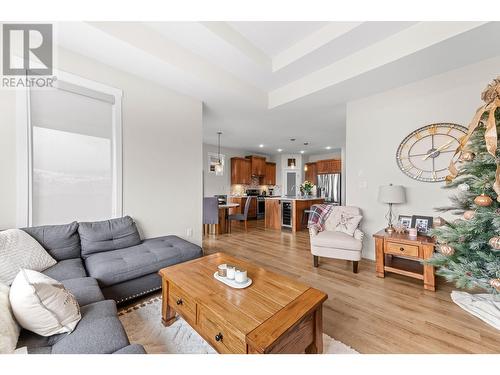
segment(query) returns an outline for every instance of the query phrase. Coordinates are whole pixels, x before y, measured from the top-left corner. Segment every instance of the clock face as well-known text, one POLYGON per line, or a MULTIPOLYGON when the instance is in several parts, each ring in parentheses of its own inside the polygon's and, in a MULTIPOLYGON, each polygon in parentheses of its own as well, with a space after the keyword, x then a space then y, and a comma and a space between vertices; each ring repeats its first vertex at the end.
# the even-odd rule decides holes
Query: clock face
POLYGON ((446 177, 449 173, 448 168, 450 162, 459 144, 460 139, 467 134, 467 128, 460 125, 449 123, 440 123, 425 126, 416 130, 408 135, 402 142, 398 148, 396 155, 397 162, 400 169, 408 176, 419 181, 428 182, 435 182, 444 181, 446 177))

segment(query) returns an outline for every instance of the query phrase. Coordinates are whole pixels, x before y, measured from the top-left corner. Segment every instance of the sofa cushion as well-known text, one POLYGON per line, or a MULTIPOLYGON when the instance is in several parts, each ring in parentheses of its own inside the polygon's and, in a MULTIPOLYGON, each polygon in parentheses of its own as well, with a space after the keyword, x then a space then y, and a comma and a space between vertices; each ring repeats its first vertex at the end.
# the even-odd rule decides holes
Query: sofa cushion
MULTIPOLYGON (((324 224, 324 229, 327 231, 335 231, 339 229, 337 227, 344 213, 350 217, 353 216, 360 216, 359 220, 357 221, 356 225, 352 231, 353 233, 362 217, 361 215, 361 211, 358 207, 352 206, 334 206, 330 214, 326 220, 324 224)), ((340 230, 346 233, 352 235, 352 233, 348 233, 342 230, 340 230)))
POLYGON ((114 354, 146 354, 146 352, 143 346, 139 344, 131 344, 113 353, 114 354))
POLYGON ((38 335, 28 330, 22 329, 20 333, 19 339, 17 343, 17 349, 21 348, 26 347, 29 354, 32 353, 42 353, 47 351, 47 347, 50 354, 51 348, 54 342, 55 342, 64 336, 64 334, 49 336, 51 337, 46 337, 38 335))
POLYGON ((81 240, 81 245, 82 249, 81 253, 83 258, 86 258, 92 254, 107 251, 125 248, 141 244, 141 239, 134 221, 129 215, 125 217, 103 221, 95 222, 85 222, 79 223, 78 229, 81 240))
POLYGON ((20 328, 14 317, 9 299, 9 287, 1 283, 0 284, 0 354, 8 354, 13 352, 16 348, 16 346, 20 332, 20 328))
POLYGON ((20 270, 25 268, 37 271, 43 271, 57 263, 36 240, 24 231, 17 229, 10 229, 0 232, 0 282, 10 285, 20 270))
POLYGON ((65 225, 51 225, 26 228, 22 229, 38 241, 47 251, 52 257, 58 261, 80 257, 81 248, 80 247, 80 239, 78 233, 78 222, 73 222, 65 225))
POLYGON ((129 345, 129 341, 124 329, 117 316, 116 305, 114 301, 109 300, 105 300, 87 305, 81 308, 82 318, 77 327, 71 334, 65 335, 52 345, 52 354, 63 354, 67 353, 82 354, 110 354, 129 345))
POLYGON ((338 211, 333 215, 334 225, 334 230, 345 233, 352 236, 357 228, 359 224, 362 219, 362 215, 354 215, 350 213, 338 211))
POLYGON ((311 245, 314 246, 332 248, 348 250, 357 251, 361 251, 362 247, 362 241, 356 239, 352 236, 342 232, 334 231, 322 231, 316 235, 311 237, 311 245))
POLYGON ((43 271, 44 274, 50 277, 59 281, 70 279, 86 277, 87 275, 84 267, 83 262, 79 257, 75 259, 71 259, 65 260, 59 262, 53 266, 43 271))
POLYGON ((90 275, 98 280, 100 286, 103 287, 112 285, 146 275, 157 272, 162 268, 201 256, 202 252, 200 247, 182 239, 176 236, 166 236, 146 240, 140 245, 118 250, 104 252, 92 255, 85 260, 86 267, 90 275))
POLYGON ((72 332, 81 318, 79 305, 74 296, 59 282, 39 272, 25 269, 22 268, 14 280, 10 289, 9 296, 10 301, 14 315, 17 321, 22 327, 42 336, 51 336, 55 334, 66 333, 72 332))
POLYGON ((79 278, 64 280, 62 283, 67 290, 75 297, 81 307, 82 306, 92 303, 104 300, 104 297, 99 287, 97 282, 94 278, 88 277, 79 278))

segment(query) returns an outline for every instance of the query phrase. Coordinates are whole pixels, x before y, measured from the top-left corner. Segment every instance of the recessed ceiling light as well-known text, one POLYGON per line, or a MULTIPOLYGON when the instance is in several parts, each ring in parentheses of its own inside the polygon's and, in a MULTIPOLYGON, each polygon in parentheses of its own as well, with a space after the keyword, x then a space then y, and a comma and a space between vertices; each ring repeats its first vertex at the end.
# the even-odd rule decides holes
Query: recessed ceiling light
POLYGON ((301 150, 300 153, 303 154, 306 152, 303 150, 301 150))
POLYGON ((282 152, 283 150, 281 148, 276 150, 279 152, 282 152))
POLYGON ((260 144, 259 147, 262 148, 265 146, 262 144, 260 144))
POLYGON ((324 147, 328 150, 332 149, 331 148, 331 146, 324 147))

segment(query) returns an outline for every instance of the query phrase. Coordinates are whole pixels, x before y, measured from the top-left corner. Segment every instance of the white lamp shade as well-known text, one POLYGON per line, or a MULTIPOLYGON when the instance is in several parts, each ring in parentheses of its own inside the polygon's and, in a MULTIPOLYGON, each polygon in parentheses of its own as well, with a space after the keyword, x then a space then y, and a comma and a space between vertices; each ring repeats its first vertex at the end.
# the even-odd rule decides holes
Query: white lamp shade
POLYGON ((382 203, 387 203, 398 204, 405 203, 406 199, 405 192, 405 188, 400 185, 394 185, 389 185, 379 187, 378 197, 378 201, 382 203))

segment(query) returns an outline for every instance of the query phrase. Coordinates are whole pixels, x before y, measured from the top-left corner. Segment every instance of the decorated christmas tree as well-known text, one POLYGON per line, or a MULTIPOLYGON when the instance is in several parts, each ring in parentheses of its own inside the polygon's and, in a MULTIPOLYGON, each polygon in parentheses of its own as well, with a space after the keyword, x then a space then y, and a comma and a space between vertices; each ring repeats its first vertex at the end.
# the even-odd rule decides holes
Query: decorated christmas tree
POLYGON ((500 294, 500 149, 498 145, 498 133, 500 129, 500 76, 486 88, 481 97, 485 103, 476 113, 469 127, 468 133, 462 140, 453 160, 450 165, 450 171, 445 188, 456 188, 456 192, 451 198, 452 206, 439 209, 461 216, 457 219, 433 230, 432 234, 436 237, 438 251, 429 262, 437 267, 436 273, 455 283, 457 287, 467 289, 481 289, 493 294, 500 294))

